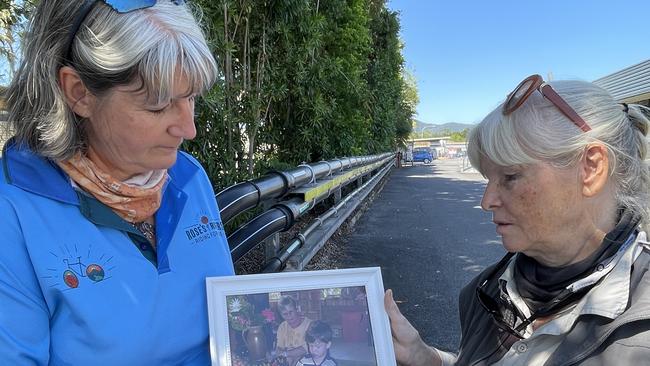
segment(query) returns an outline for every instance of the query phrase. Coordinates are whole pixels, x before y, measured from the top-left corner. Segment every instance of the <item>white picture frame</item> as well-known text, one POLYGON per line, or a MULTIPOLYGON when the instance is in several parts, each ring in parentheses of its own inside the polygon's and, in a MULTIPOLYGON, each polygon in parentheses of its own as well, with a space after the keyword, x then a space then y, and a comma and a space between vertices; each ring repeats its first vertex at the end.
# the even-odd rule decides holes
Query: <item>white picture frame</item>
MULTIPOLYGON (((363 268, 260 274, 220 277, 211 277, 206 279, 210 341, 211 362, 213 366, 271 365, 259 359, 252 361, 252 352, 249 344, 252 327, 244 325, 242 303, 246 304, 246 309, 253 309, 257 313, 270 315, 269 308, 275 314, 274 327, 284 319, 279 315, 278 296, 289 296, 301 302, 298 306, 303 316, 312 320, 319 320, 330 325, 332 332, 332 346, 329 350, 339 366, 356 365, 396 366, 389 321, 383 303, 384 291, 380 267, 368 267, 363 268), (258 298, 268 302, 269 307, 261 311, 252 305, 258 298), (247 348, 241 352, 241 340, 247 348), (365 323, 366 332, 362 331, 365 323)), ((266 337, 266 362, 275 358, 275 350, 266 337)), ((279 343, 276 337, 272 344, 279 343)), ((260 354, 265 352, 255 351, 260 354)))

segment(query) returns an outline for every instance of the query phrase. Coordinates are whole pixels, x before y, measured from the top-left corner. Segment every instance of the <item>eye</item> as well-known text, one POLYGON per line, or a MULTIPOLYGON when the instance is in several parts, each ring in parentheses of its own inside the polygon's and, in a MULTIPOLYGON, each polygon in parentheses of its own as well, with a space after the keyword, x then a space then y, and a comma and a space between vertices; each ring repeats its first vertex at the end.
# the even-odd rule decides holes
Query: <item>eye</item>
POLYGON ((514 173, 510 174, 504 174, 504 181, 507 182, 512 182, 517 180, 520 176, 518 173, 514 173))
POLYGON ((162 114, 165 110, 165 108, 158 110, 151 110, 148 112, 155 114, 162 114))
POLYGON ((164 107, 156 109, 148 109, 149 112, 155 114, 161 114, 166 111, 169 106, 169 104, 168 104, 164 106, 164 107))

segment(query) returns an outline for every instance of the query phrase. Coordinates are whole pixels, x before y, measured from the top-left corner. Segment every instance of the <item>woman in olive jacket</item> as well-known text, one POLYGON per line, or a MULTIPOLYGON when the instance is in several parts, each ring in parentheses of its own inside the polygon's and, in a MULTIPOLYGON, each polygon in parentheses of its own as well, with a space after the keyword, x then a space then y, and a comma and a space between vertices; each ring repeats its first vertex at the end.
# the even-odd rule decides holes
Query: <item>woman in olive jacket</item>
POLYGON ((488 268, 462 290, 459 301, 462 336, 458 354, 443 352, 425 344, 416 331, 400 312, 389 289, 384 303, 390 317, 397 360, 402 365, 646 365, 650 359, 650 293, 647 272, 650 260, 646 235, 640 228, 648 220, 648 189, 650 181, 646 158, 648 126, 647 108, 637 105, 619 104, 604 90, 590 83, 573 81, 544 82, 538 74, 523 80, 500 107, 492 112, 469 134, 468 151, 471 162, 488 180, 481 204, 483 209, 491 212, 498 233, 508 254, 498 263, 488 268))

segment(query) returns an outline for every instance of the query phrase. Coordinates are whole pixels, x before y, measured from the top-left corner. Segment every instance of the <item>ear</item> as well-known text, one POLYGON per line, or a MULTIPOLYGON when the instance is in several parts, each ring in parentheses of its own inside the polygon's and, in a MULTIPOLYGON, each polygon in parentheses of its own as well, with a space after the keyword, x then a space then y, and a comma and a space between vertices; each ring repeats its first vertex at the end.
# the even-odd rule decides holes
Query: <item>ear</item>
POLYGON ((601 144, 591 144, 593 145, 588 145, 581 160, 582 186, 582 192, 585 197, 593 197, 603 190, 609 178, 609 161, 607 148, 601 144))
POLYGON ((90 117, 95 99, 85 86, 75 69, 68 66, 62 66, 59 71, 59 85, 64 95, 67 105, 71 108, 73 112, 82 117, 86 118, 90 117))

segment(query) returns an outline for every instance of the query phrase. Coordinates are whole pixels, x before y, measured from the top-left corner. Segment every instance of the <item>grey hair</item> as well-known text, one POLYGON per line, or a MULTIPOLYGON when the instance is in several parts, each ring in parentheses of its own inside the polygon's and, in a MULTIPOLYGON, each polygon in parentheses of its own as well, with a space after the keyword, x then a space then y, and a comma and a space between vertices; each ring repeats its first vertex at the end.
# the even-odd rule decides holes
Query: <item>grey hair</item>
POLYGON ((120 14, 101 1, 97 2, 80 27, 72 44, 69 63, 65 58, 70 29, 83 1, 55 0, 43 0, 35 11, 26 37, 23 60, 7 92, 9 118, 18 141, 26 144, 36 153, 54 160, 66 160, 86 144, 80 117, 74 114, 67 104, 58 83, 58 70, 67 63, 76 70, 88 90, 99 98, 117 86, 135 84, 138 91, 143 91, 149 100, 159 103, 170 99, 175 76, 180 74, 188 78, 191 90, 187 93, 201 94, 211 87, 217 76, 217 66, 191 8, 186 5, 175 5, 169 0, 160 0, 153 7, 120 14))
POLYGON ((486 158, 499 166, 529 165, 543 162, 559 168, 572 166, 578 161, 589 143, 600 142, 607 148, 609 160, 609 173, 612 178, 616 202, 620 208, 628 209, 642 217, 643 221, 648 222, 650 173, 646 159, 648 145, 647 136, 650 122, 644 113, 649 109, 640 105, 625 105, 617 103, 607 91, 591 83, 579 81, 558 81, 549 83, 586 122, 593 130, 584 133, 538 92, 534 92, 522 106, 508 116, 502 115, 502 105, 490 113, 468 135, 468 154, 471 164, 482 173, 481 161, 486 158))

